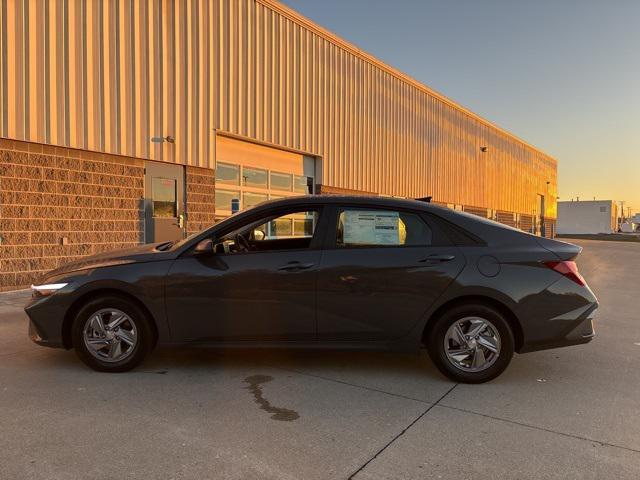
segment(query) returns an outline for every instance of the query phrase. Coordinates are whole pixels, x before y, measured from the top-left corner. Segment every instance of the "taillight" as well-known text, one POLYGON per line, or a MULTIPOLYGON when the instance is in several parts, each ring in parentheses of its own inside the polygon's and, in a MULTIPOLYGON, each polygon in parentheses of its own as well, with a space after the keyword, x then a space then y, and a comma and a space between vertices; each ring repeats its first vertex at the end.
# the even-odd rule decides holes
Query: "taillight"
POLYGON ((586 286, 586 281, 578 271, 577 264, 573 261, 560 261, 556 262, 544 262, 546 266, 552 269, 568 278, 578 284, 582 286, 586 286))

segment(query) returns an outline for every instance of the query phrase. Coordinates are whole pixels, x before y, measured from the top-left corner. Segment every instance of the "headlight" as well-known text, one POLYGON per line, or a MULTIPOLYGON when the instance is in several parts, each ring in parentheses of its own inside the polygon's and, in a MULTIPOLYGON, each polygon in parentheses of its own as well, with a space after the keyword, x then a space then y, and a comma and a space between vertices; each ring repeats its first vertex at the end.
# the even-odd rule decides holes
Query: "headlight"
POLYGON ((48 296, 63 288, 69 284, 67 283, 51 283, 53 284, 34 285, 30 286, 34 295, 43 296, 48 296))

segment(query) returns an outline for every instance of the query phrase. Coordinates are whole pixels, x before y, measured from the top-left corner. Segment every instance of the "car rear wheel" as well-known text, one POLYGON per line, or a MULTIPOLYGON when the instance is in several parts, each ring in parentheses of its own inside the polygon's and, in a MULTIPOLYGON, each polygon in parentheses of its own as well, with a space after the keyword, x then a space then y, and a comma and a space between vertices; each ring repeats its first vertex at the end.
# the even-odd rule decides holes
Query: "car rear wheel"
POLYGON ((488 381, 500 375, 509 364, 514 352, 514 340, 512 331, 504 316, 493 308, 479 304, 457 306, 446 312, 437 319, 427 340, 428 353, 440 371, 454 381, 466 383, 480 383, 488 381))
POLYGON ((130 370, 140 364, 151 348, 153 337, 149 320, 143 311, 131 301, 115 296, 106 296, 91 300, 79 310, 74 321, 72 333, 74 347, 80 359, 87 365, 96 370, 106 372, 121 372, 130 370))

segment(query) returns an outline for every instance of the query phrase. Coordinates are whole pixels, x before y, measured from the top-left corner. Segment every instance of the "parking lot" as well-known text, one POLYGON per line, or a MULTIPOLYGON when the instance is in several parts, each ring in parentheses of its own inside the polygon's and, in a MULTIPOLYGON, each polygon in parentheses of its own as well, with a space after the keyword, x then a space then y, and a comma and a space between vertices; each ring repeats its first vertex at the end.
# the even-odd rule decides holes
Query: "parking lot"
POLYGON ((103 374, 91 371, 72 352, 37 347, 27 339, 27 319, 22 309, 28 292, 0 294, 0 479, 44 478, 263 479, 395 478, 640 479, 640 245, 636 243, 579 241, 585 248, 577 263, 601 302, 596 325, 596 339, 587 345, 515 356, 511 366, 500 378, 483 385, 454 384, 437 372, 424 352, 420 355, 350 352, 158 350, 136 371, 123 374, 103 374))

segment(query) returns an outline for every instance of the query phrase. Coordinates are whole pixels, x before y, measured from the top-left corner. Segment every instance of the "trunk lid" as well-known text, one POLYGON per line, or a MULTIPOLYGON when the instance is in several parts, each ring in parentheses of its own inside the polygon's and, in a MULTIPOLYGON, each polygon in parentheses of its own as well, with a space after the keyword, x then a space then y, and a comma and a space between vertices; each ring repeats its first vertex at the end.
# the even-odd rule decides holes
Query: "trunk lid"
POLYGON ((579 255, 583 248, 574 244, 562 241, 549 239, 542 237, 536 237, 536 240, 539 245, 545 249, 555 254, 560 260, 567 261, 574 260, 579 255))

